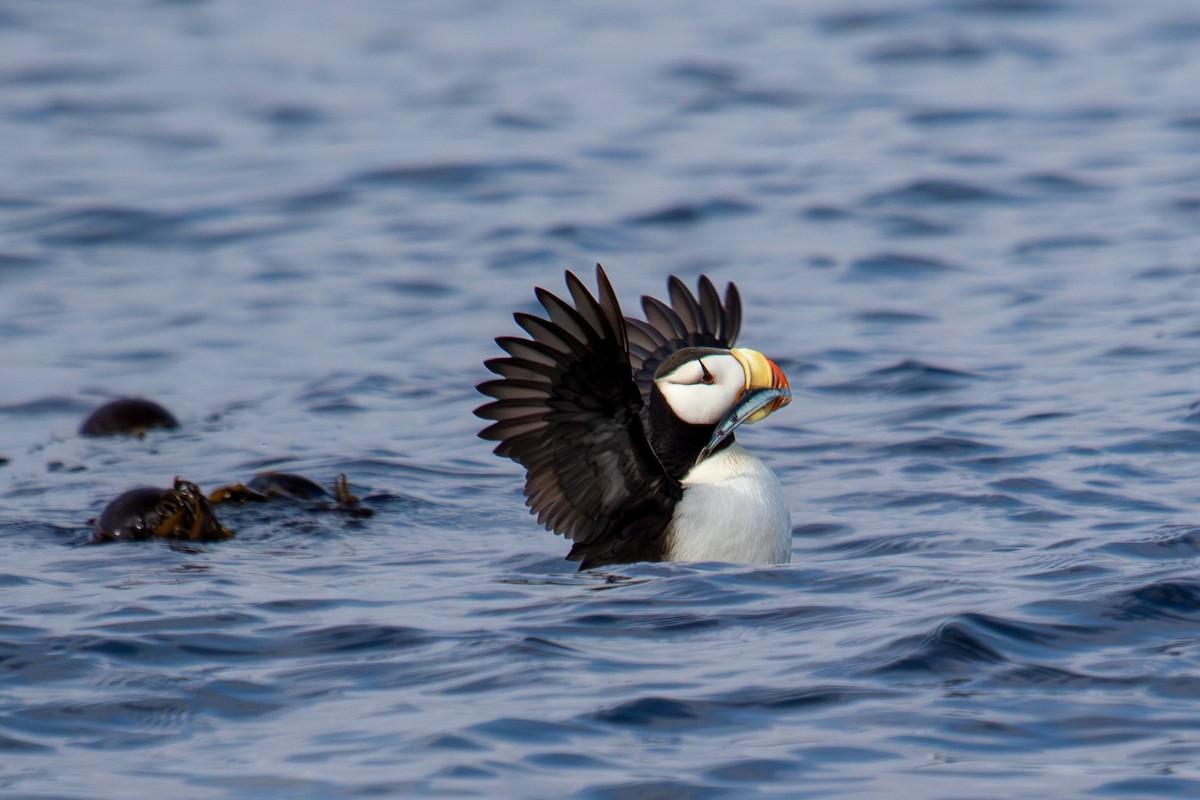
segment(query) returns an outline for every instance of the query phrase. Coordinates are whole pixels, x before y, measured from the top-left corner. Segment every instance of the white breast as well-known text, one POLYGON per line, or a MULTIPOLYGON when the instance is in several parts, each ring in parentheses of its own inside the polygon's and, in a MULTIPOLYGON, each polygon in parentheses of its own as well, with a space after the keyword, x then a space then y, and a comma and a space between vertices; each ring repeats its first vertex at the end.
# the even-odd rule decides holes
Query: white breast
POLYGON ((720 561, 740 563, 788 563, 791 555, 791 531, 790 514, 779 480, 762 462, 735 443, 711 456, 692 469, 683 480, 684 495, 677 505, 668 538, 668 561, 720 561))

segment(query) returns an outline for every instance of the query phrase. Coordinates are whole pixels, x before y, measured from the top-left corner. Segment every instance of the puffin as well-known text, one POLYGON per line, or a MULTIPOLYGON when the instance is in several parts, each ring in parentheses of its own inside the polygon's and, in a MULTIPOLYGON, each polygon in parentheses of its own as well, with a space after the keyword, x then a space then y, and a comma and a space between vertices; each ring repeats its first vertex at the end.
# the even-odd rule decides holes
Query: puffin
POLYGON ((790 383, 778 365, 760 352, 733 346, 741 328, 742 304, 736 285, 729 283, 722 299, 708 276, 700 276, 695 294, 676 275, 668 279, 668 301, 642 296, 643 319, 625 316, 603 267, 597 263, 595 295, 569 270, 564 274, 569 300, 535 287, 544 316, 518 312, 513 318, 528 337, 500 336, 494 341, 508 355, 483 362, 498 378, 478 384, 477 389, 492 400, 475 409, 476 416, 492 422, 477 435, 498 443, 493 452, 524 467, 526 504, 539 523, 573 542, 567 557, 583 570, 618 564, 665 561, 753 563, 788 563, 791 549, 790 512, 778 477, 762 462, 735 441, 734 432, 741 424, 758 422, 791 401, 790 383))

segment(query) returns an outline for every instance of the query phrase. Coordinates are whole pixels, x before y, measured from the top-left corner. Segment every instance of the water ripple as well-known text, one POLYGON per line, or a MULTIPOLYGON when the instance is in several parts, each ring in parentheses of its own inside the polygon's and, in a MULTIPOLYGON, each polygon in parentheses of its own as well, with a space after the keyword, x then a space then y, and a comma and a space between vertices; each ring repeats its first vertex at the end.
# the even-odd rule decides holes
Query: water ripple
POLYGON ((959 269, 954 266, 938 259, 901 253, 882 253, 857 259, 852 262, 846 274, 846 278, 856 280, 917 279, 938 276, 959 269))
POLYGON ((991 189, 956 180, 944 179, 920 179, 900 187, 871 195, 864 201, 869 205, 897 204, 904 205, 924 205, 996 202, 1009 199, 1005 194, 991 189))
POLYGON ((708 200, 692 203, 673 204, 660 209, 636 214, 627 219, 628 224, 644 226, 681 225, 698 223, 712 218, 751 213, 756 209, 753 205, 739 200, 728 198, 713 198, 708 200))
POLYGON ((908 359, 894 365, 873 370, 860 378, 844 383, 821 387, 825 391, 856 394, 863 393, 873 394, 884 393, 907 395, 922 395, 960 388, 979 377, 968 372, 942 367, 912 359, 908 359))

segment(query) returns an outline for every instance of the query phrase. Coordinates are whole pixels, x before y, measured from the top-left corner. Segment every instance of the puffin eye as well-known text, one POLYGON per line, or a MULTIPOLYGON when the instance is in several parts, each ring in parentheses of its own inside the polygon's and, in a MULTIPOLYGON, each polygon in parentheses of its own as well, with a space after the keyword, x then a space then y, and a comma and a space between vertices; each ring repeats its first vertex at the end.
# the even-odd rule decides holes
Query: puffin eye
POLYGON ((702 361, 698 361, 699 364, 702 371, 701 382, 707 385, 711 385, 715 382, 715 378, 705 366, 702 361))

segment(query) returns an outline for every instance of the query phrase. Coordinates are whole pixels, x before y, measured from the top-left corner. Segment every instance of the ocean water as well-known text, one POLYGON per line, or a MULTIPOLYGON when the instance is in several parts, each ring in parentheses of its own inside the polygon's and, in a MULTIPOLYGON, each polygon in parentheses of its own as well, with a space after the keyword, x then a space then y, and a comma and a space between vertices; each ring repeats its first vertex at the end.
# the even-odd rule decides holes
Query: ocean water
POLYGON ((1187 798, 1200 796, 1200 10, 1193 0, 935 0, 775 2, 302 2, 13 0, 0 7, 0 534, 0 796, 16 798, 521 797, 526 798, 1187 798), (520 470, 476 438, 477 384, 515 310, 534 310, 533 286, 561 289, 564 268, 590 273, 602 261, 629 309, 673 275, 737 281, 746 303, 742 342, 775 358, 792 378, 794 403, 738 437, 779 473, 793 509, 791 565, 647 564, 576 573, 563 540, 540 529, 522 506, 520 470), (299 472, 327 485, 341 472, 375 516, 363 519, 286 503, 219 510, 237 538, 220 543, 85 546, 91 518, 123 490, 186 478, 209 490, 271 468, 299 472), (79 422, 100 403, 120 395, 153 397, 183 423, 140 439, 78 437, 79 422))

